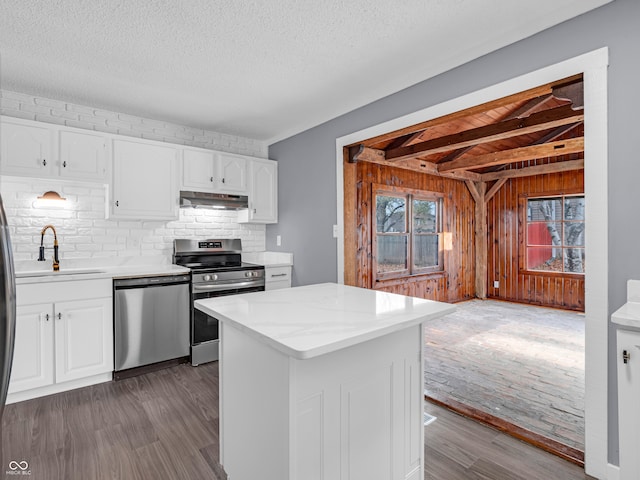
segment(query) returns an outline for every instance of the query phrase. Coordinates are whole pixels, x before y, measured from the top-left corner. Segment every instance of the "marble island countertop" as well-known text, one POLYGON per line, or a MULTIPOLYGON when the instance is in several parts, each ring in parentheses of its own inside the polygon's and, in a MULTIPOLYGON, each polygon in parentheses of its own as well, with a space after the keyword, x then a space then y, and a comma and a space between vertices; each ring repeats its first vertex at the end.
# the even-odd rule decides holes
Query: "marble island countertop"
POLYGON ((439 317, 454 311, 456 306, 445 303, 331 283, 199 300, 195 302, 196 308, 225 322, 253 337, 294 358, 307 359, 328 353, 419 324, 426 320, 439 317))
POLYGON ((122 257, 88 260, 60 260, 60 271, 55 273, 52 269, 51 259, 44 262, 32 261, 15 261, 16 285, 48 282, 71 281, 111 278, 124 278, 148 276, 157 276, 189 273, 190 269, 172 264, 163 256, 151 256, 149 257, 122 257))

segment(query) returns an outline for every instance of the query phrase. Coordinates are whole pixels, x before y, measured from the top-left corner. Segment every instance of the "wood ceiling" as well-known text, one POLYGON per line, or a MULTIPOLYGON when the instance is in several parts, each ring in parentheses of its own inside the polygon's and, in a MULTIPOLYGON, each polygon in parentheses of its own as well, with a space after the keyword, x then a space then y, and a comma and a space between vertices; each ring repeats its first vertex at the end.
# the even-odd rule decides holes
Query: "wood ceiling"
POLYGON ((345 147, 345 157, 348 162, 366 161, 436 175, 476 182, 504 181, 509 178, 580 169, 584 169, 583 82, 582 75, 577 75, 461 111, 369 139, 363 142, 345 147))

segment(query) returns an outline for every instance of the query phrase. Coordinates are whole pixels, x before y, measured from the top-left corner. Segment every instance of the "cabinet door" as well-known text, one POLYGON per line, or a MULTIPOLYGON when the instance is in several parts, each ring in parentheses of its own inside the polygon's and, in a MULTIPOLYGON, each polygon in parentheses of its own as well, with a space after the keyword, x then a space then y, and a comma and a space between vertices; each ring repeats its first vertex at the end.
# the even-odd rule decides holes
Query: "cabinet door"
POLYGON ((243 194, 247 194, 247 161, 245 157, 231 154, 219 153, 217 160, 217 190, 224 193, 243 194))
POLYGON ((214 191, 216 173, 214 171, 215 160, 213 152, 185 149, 183 152, 183 186, 187 188, 191 188, 197 191, 214 191))
POLYGON ((108 372, 113 370, 113 351, 112 310, 111 299, 107 298, 64 302, 55 303, 55 332, 56 382, 58 383, 108 372))
POLYGON ((239 223, 277 223, 277 162, 270 160, 251 159, 249 170, 250 175, 249 182, 249 209, 240 211, 238 217, 239 223))
POLYGON ((53 332, 54 324, 52 304, 35 304, 37 305, 17 306, 16 330, 14 356, 8 393, 13 393, 54 384, 54 373, 53 332))
POLYGON ((53 173, 54 161, 52 157, 52 132, 48 126, 3 120, 1 124, 0 134, 1 142, 1 173, 9 175, 48 177, 53 173))
POLYGON ((640 332, 619 329, 617 333, 618 351, 618 402, 620 423, 619 427, 620 431, 620 480, 626 480, 637 479, 640 471, 640 412, 638 408, 640 401, 640 332), (625 363, 624 359, 624 352, 628 355, 625 363))
POLYGON ((252 161, 251 192, 252 220, 256 222, 273 223, 277 223, 277 163, 272 161, 256 161, 252 161))
POLYGON ((107 142, 105 136, 96 134, 63 130, 59 132, 59 147, 60 151, 59 160, 59 168, 60 176, 64 178, 84 180, 97 180, 106 181, 107 177, 107 142))
POLYGON ((113 218, 146 219, 177 219, 178 200, 176 190, 175 174, 177 159, 177 150, 172 147, 141 142, 120 140, 113 140, 113 194, 110 211, 113 218))

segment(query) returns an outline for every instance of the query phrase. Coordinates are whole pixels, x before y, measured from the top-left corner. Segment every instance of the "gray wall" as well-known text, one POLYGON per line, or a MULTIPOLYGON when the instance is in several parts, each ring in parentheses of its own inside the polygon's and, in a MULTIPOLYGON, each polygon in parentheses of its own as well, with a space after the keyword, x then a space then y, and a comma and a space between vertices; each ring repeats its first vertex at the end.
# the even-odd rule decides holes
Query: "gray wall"
MULTIPOLYGON (((270 146, 269 157, 279 162, 279 224, 267 227, 267 250, 281 250, 294 252, 294 286, 337 280, 337 242, 332 237, 332 226, 336 221, 336 187, 335 142, 336 138, 451 99, 605 46, 609 47, 610 60, 609 75, 609 290, 610 314, 626 301, 626 279, 640 277, 640 256, 637 252, 640 236, 640 223, 634 218, 636 206, 640 204, 640 163, 635 143, 636 133, 635 113, 639 104, 637 86, 640 75, 640 63, 637 59, 640 46, 640 0, 615 0, 614 2, 457 68, 270 146), (275 237, 282 234, 282 247, 276 247, 275 237)), ((618 464, 617 415, 615 385, 615 337, 611 328, 609 343, 610 358, 609 462, 618 464)))

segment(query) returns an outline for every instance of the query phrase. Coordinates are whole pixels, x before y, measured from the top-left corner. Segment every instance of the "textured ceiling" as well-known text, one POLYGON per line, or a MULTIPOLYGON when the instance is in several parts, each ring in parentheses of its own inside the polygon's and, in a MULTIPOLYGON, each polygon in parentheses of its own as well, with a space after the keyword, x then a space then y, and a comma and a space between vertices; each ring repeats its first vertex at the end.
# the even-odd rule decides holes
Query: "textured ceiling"
POLYGON ((287 137, 604 4, 612 0, 538 0, 534 2, 506 0, 265 0, 0 0, 0 88, 272 142, 287 137))

